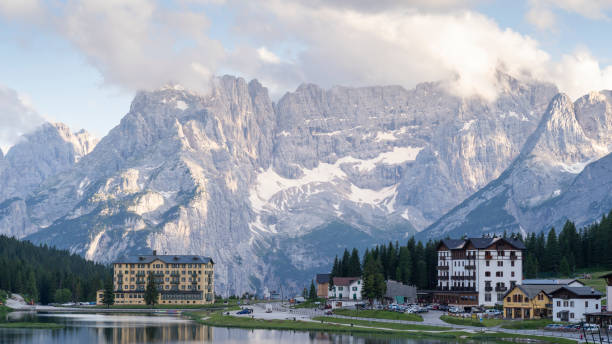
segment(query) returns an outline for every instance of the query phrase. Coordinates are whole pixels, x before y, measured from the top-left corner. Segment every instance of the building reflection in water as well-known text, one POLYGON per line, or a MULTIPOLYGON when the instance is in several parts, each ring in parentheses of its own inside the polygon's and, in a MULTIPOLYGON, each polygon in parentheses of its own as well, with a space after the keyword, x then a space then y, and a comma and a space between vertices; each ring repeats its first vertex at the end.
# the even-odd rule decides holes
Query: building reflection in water
POLYGON ((187 323, 176 323, 167 325, 142 327, 130 326, 123 323, 121 327, 113 327, 97 328, 97 335, 99 342, 118 343, 153 343, 196 342, 208 342, 213 340, 213 329, 207 326, 200 326, 185 322, 187 323))

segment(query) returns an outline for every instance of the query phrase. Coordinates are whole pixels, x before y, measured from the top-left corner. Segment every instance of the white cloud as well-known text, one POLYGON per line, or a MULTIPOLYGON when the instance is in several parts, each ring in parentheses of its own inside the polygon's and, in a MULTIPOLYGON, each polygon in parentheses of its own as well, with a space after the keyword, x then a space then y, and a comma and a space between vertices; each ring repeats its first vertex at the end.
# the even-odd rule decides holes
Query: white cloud
MULTIPOLYGON (((538 48, 536 41, 510 30, 503 30, 494 22, 483 15, 468 11, 455 11, 451 13, 424 13, 416 10, 404 11, 361 12, 333 7, 311 7, 284 1, 266 1, 264 7, 267 11, 264 15, 275 14, 274 18, 266 23, 274 26, 264 29, 285 32, 287 36, 298 39, 305 47, 291 67, 301 71, 288 75, 279 71, 288 69, 287 65, 281 63, 276 66, 278 72, 272 77, 277 84, 284 84, 287 88, 303 81, 312 82, 328 86, 336 84, 360 85, 399 84, 409 88, 422 81, 451 80, 448 85, 455 93, 466 96, 478 94, 490 99, 496 96, 496 70, 500 69, 514 75, 521 75, 532 70, 533 65, 541 66, 549 61, 549 55, 538 48), (287 76, 303 78, 302 80, 289 80, 287 76)), ((241 23, 251 29, 261 20, 246 9, 251 16, 241 17, 241 23)), ((266 37, 260 32, 254 32, 255 37, 266 37)), ((264 40, 262 44, 271 43, 264 40)))
POLYGON ((559 88, 575 99, 591 91, 606 89, 612 89, 612 66, 601 67, 598 61, 586 50, 577 50, 574 54, 568 55, 564 55, 559 63, 554 65, 552 72, 552 78, 557 84, 559 88))
POLYGON ((257 49, 257 51, 259 58, 263 61, 267 63, 277 64, 281 62, 281 59, 275 54, 269 50, 264 46, 261 47, 257 49))
MULTIPOLYGON (((396 1, 384 0, 375 2, 362 0, 263 0, 256 2, 229 0, 133 0, 128 2, 117 0, 82 1, 69 0, 51 5, 28 0, 28 5, 0 5, 0 13, 17 20, 27 17, 34 18, 43 29, 53 30, 71 42, 104 77, 105 82, 132 90, 155 88, 169 83, 180 84, 191 89, 204 90, 209 85, 208 78, 222 71, 260 79, 274 94, 279 95, 303 82, 318 83, 325 87, 339 84, 351 86, 398 84, 409 88, 420 82, 443 80, 451 91, 462 96, 479 95, 493 100, 498 90, 496 72, 500 70, 519 78, 528 79, 532 78, 554 82, 574 97, 598 88, 612 88, 609 78, 609 67, 600 66, 594 57, 583 51, 565 56, 557 64, 531 37, 499 26, 496 22, 482 14, 466 9, 479 0, 396 1), (210 22, 203 10, 212 4, 236 14, 228 34, 233 46, 229 49, 207 35, 210 22)), ((575 0, 561 0, 552 5, 552 0, 534 0, 530 2, 531 21, 543 29, 555 28, 554 9, 577 11, 586 16, 602 19, 610 1, 598 1, 588 4, 575 0)))
POLYGON ((60 3, 37 2, 33 0, 28 0, 32 5, 19 10, 11 6, 0 7, 0 13, 17 21, 21 18, 32 18, 34 13, 45 13, 36 17, 36 23, 44 30, 51 30, 64 37, 83 53, 89 63, 100 71, 106 83, 118 85, 131 90, 156 88, 171 82, 180 83, 187 87, 198 90, 205 90, 209 85, 209 78, 219 65, 225 54, 223 46, 218 42, 209 38, 207 34, 210 23, 204 13, 186 5, 165 6, 161 1, 149 0, 104 0, 82 1, 70 0, 60 3))
POLYGON ((31 131, 44 122, 44 118, 32 109, 27 98, 21 96, 14 90, 0 85, 0 148, 6 153, 8 148, 16 143, 22 135, 31 131))
POLYGON ((555 11, 560 10, 571 13, 575 13, 589 19, 598 20, 609 20, 608 12, 612 9, 612 0, 529 0, 529 8, 526 14, 526 20, 541 30, 549 30, 554 31, 556 28, 557 18, 555 11))

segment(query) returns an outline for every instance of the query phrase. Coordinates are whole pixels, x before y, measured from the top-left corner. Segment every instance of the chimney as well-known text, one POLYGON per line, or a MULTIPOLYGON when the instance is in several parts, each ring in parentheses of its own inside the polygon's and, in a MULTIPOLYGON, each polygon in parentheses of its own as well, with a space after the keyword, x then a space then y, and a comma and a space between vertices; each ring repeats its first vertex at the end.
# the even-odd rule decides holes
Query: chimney
POLYGON ((156 256, 156 250, 153 250, 153 255, 156 256))

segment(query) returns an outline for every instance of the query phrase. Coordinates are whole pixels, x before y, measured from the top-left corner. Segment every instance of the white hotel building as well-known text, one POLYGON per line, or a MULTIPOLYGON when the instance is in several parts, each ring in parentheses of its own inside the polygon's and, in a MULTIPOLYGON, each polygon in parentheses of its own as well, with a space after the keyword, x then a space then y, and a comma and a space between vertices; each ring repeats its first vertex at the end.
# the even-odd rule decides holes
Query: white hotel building
POLYGON ((497 303, 503 303, 504 294, 515 285, 522 282, 522 256, 525 246, 521 241, 508 238, 494 238, 469 238, 465 240, 442 240, 438 247, 438 282, 437 289, 434 294, 434 300, 437 302, 466 307, 475 306, 493 306, 497 303))

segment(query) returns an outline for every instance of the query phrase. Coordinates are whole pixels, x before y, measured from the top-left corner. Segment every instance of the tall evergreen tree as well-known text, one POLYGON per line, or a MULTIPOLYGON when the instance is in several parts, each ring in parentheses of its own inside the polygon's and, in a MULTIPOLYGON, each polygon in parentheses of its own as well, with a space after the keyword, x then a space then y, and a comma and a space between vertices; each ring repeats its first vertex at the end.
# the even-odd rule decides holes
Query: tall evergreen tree
POLYGON ((349 261, 348 274, 349 275, 345 277, 358 277, 362 275, 361 265, 358 250, 355 248, 353 248, 349 261))
POLYGON ((314 281, 311 280, 311 283, 308 298, 310 300, 316 300, 317 298, 317 291, 314 284, 314 281))
POLYGON ((546 243, 545 267, 546 271, 551 271, 557 273, 559 270, 559 264, 561 255, 560 254, 559 245, 556 234, 555 229, 553 228, 549 231, 546 243))
POLYGON ((571 277, 572 274, 571 271, 568 261, 566 258, 567 257, 563 257, 560 263, 560 274, 565 277, 571 277))
POLYGON ((111 280, 108 280, 105 284, 102 303, 108 307, 106 308, 108 308, 115 303, 115 297, 113 289, 113 285, 111 280))
POLYGON ((158 303, 158 298, 159 292, 156 284, 152 274, 149 274, 147 284, 145 290, 144 299, 146 304, 149 305, 156 306, 154 305, 158 303))
POLYGON ((352 277, 354 276, 349 276, 350 256, 349 251, 345 248, 341 262, 340 264, 341 268, 341 276, 339 277, 352 277))
POLYGON ((418 276, 417 286, 422 289, 423 289, 427 288, 428 284, 428 280, 427 267, 425 260, 421 259, 418 263, 417 266, 418 266, 417 270, 418 276))
POLYGON ((406 246, 400 247, 400 251, 398 263, 396 275, 396 279, 401 282, 405 284, 409 284, 411 279, 412 265, 412 260, 410 252, 406 246))
POLYGON ((362 296, 369 300, 370 304, 374 301, 373 300, 381 299, 386 291, 386 286, 382 272, 383 268, 381 263, 379 259, 374 259, 370 256, 365 263, 364 270, 363 279, 362 296))

